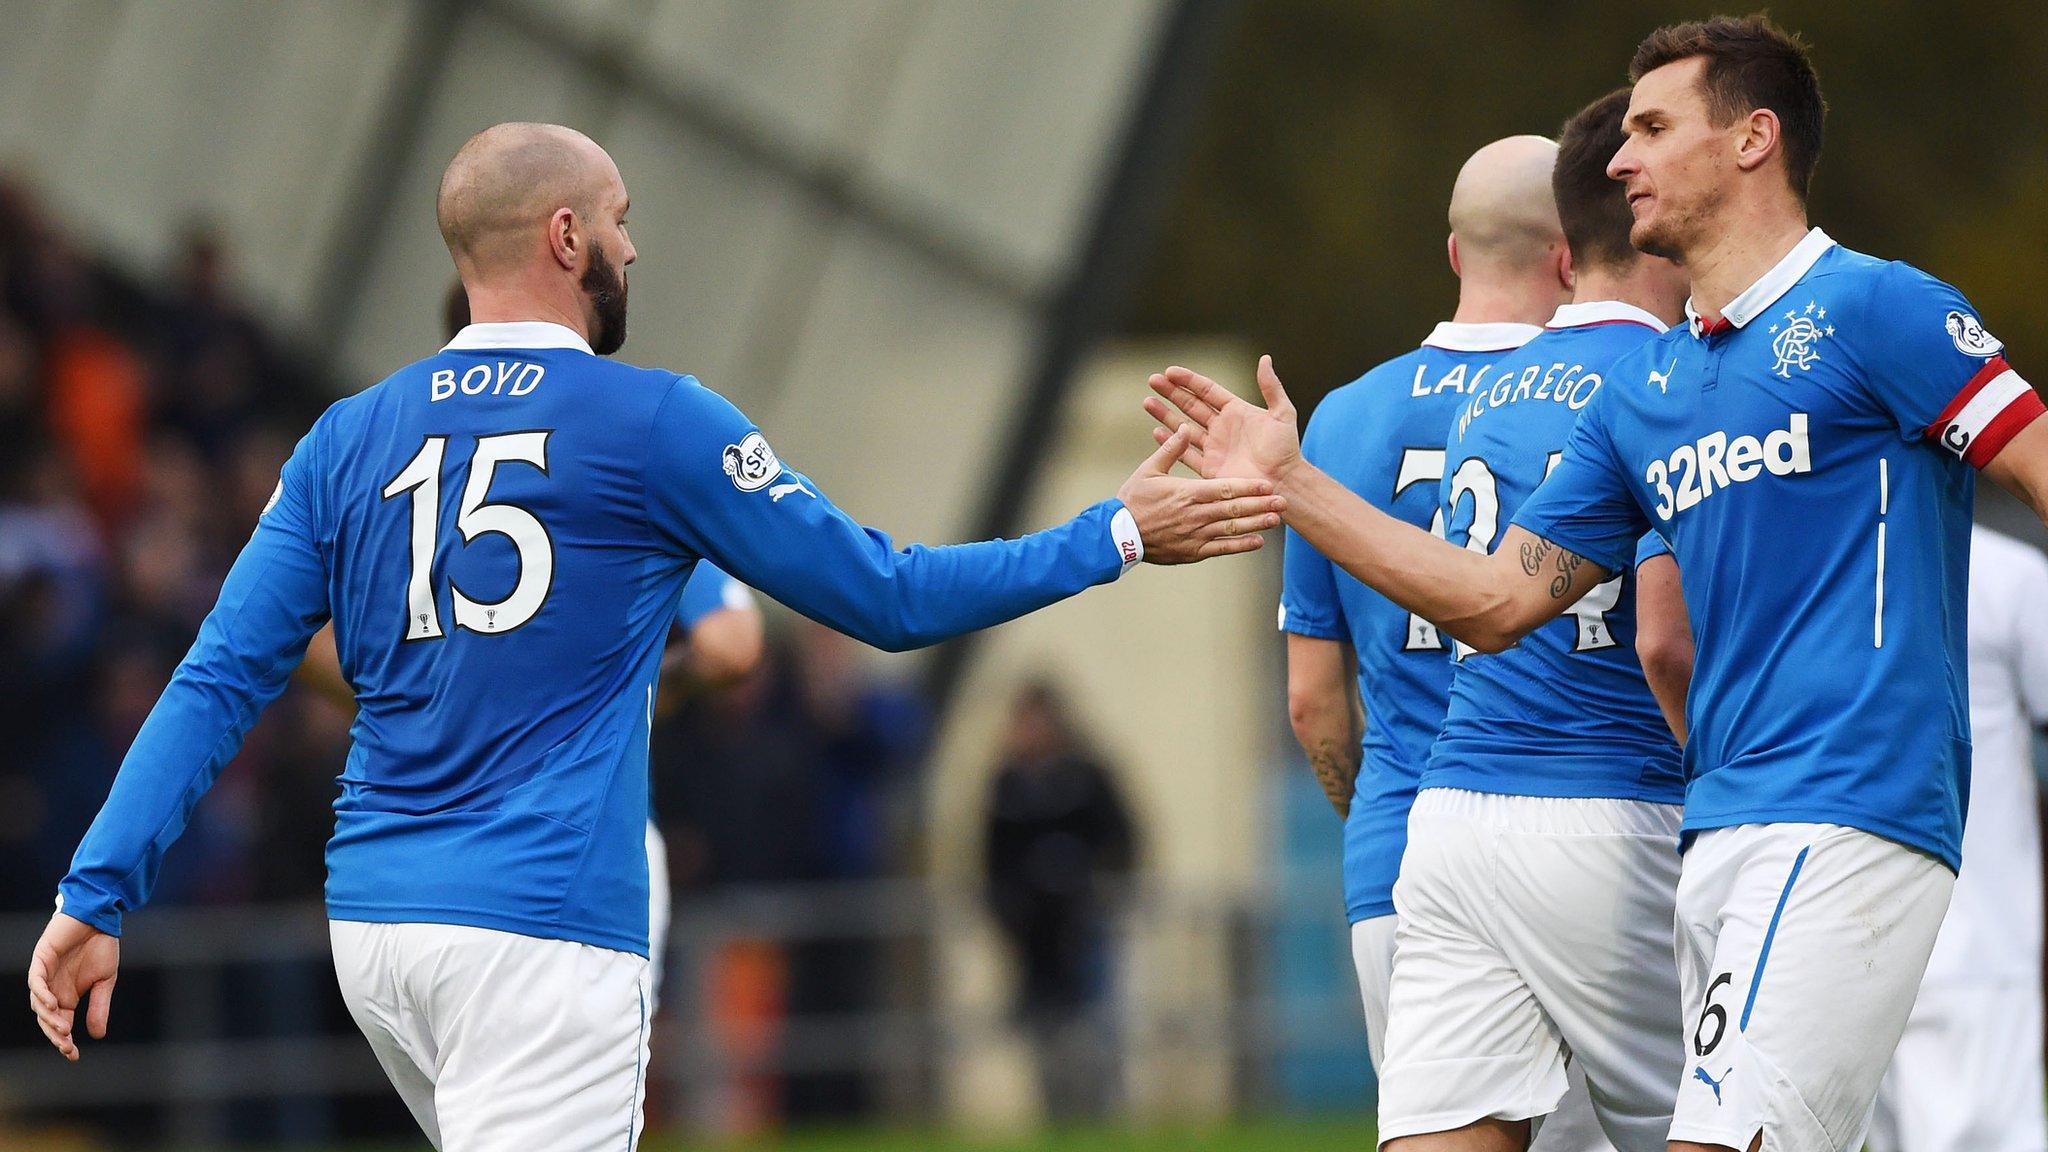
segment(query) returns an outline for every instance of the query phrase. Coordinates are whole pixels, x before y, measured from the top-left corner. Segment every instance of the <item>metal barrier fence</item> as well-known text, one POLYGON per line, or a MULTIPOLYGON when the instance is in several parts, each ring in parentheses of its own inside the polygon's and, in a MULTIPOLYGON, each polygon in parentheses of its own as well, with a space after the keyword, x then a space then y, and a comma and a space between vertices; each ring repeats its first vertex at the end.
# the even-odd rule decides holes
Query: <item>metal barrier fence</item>
MULTIPOLYGON (((839 1075, 857 1082, 870 1112, 898 1123, 938 1122, 948 1114, 946 1074, 971 1052, 1018 1035, 1002 996, 965 1004, 941 991, 958 943, 988 929, 974 894, 913 881, 735 889, 680 901, 670 938, 649 1083, 650 1126, 712 1133, 744 1126, 745 1104, 733 1095, 753 1082, 839 1075), (792 1002, 772 1020, 772 1037, 739 1038, 714 976, 737 945, 788 958, 823 946, 822 963, 868 965, 864 994, 819 1010, 792 1002)), ((231 1102, 302 1097, 374 1097, 390 1093, 382 1072, 347 1018, 322 1009, 335 998, 324 909, 309 903, 147 911, 133 916, 123 941, 122 981, 109 1040, 88 1045, 82 1066, 71 1066, 42 1046, 0 1046, 0 1116, 136 1105, 162 1110, 164 1134, 177 1147, 215 1147, 229 1142, 231 1102), (152 981, 155 1028, 141 1027, 121 995, 152 981)), ((1229 1068, 1229 1106, 1262 1107, 1276 1103, 1275 1070, 1288 1052, 1330 1051, 1363 1061, 1358 1007, 1348 977, 1305 993, 1276 986, 1272 954, 1278 930, 1310 923, 1332 936, 1332 957, 1342 956, 1341 926, 1329 912, 1272 896, 1232 899, 1148 889, 1125 898, 1109 949, 1125 982, 1143 978, 1132 958, 1164 932, 1210 941, 1224 961, 1221 996, 1150 1004, 1128 994, 1110 998, 1099 1021, 1130 1068, 1166 1054, 1202 1053, 1229 1068)), ((0 969, 21 971, 46 918, 0 916, 0 969)), ((24 1005, 8 1026, 41 1042, 24 1005)))

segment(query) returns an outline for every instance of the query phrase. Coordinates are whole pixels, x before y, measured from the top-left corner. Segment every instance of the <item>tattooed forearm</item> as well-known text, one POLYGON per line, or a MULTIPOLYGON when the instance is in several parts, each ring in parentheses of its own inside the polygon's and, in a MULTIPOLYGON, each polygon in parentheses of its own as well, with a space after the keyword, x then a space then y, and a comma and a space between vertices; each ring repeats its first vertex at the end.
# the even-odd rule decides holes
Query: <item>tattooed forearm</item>
POLYGON ((1309 754, 1310 763, 1318 781, 1340 817, 1347 817, 1351 799, 1355 788, 1361 760, 1361 749, 1356 741, 1340 741, 1332 739, 1320 742, 1309 754))
POLYGON ((1563 598, 1570 591, 1576 571, 1584 564, 1584 558, 1568 550, 1560 549, 1556 561, 1557 574, 1550 583, 1550 594, 1553 600, 1563 598))
POLYGON ((1550 541, 1541 538, 1523 542, 1520 547, 1520 561, 1525 574, 1533 577, 1539 574, 1544 560, 1553 547, 1550 541))

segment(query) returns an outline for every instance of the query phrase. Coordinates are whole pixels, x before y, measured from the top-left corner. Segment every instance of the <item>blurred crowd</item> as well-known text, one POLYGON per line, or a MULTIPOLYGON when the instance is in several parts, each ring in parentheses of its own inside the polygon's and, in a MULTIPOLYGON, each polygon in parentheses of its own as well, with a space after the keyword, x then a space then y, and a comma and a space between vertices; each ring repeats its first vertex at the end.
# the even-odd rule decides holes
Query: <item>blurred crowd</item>
MULTIPOLYGON (((11 753, 0 760, 0 911, 46 910, 72 850, 103 797, 123 752, 211 604, 223 575, 276 482, 276 472, 327 390, 286 355, 228 290, 222 242, 204 223, 190 226, 167 276, 139 285, 91 258, 21 184, 0 177, 0 744, 11 753)), ((268 715, 166 865, 158 899, 173 904, 306 896, 319 891, 329 787, 345 746, 346 715, 295 692, 268 715)))

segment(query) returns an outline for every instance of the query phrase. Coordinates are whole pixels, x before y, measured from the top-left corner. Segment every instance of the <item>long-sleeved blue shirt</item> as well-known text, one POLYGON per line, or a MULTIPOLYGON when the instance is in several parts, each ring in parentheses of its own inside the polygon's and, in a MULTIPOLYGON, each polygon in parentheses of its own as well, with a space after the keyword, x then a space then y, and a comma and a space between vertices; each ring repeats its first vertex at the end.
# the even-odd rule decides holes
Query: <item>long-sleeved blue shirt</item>
POLYGON ((330 613, 343 669, 359 703, 327 855, 329 915, 342 920, 463 924, 647 953, 647 741, 659 657, 685 582, 702 558, 806 615, 881 648, 914 648, 1011 619, 1116 577, 1142 554, 1131 514, 1109 500, 1060 526, 1015 540, 900 549, 838 510, 809 479, 784 467, 746 416, 690 377, 601 360, 568 328, 538 323, 471 325, 444 350, 331 407, 300 442, 191 649, 136 738, 60 889, 62 911, 112 934, 147 899, 163 853, 330 613))

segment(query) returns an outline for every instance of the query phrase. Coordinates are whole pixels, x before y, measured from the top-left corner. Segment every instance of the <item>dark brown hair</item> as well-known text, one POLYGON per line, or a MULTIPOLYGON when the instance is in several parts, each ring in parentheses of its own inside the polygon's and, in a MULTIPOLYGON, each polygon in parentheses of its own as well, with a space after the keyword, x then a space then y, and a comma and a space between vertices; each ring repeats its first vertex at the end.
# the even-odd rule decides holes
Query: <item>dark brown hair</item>
POLYGON ((1796 34, 1783 30, 1760 13, 1744 17, 1721 17, 1658 28, 1639 45, 1628 71, 1632 82, 1665 65, 1697 57, 1705 59, 1702 83, 1708 109, 1716 125, 1725 126, 1759 108, 1773 111, 1779 120, 1787 174, 1794 192, 1804 200, 1821 150, 1826 105, 1805 42, 1796 34))
POLYGON ((1626 139, 1623 128, 1631 92, 1622 87, 1596 100, 1569 118, 1560 131, 1559 150, 1552 176, 1553 192, 1563 231, 1575 261, 1582 266, 1626 264, 1637 255, 1629 240, 1634 218, 1628 206, 1624 184, 1607 176, 1607 165, 1626 139))

